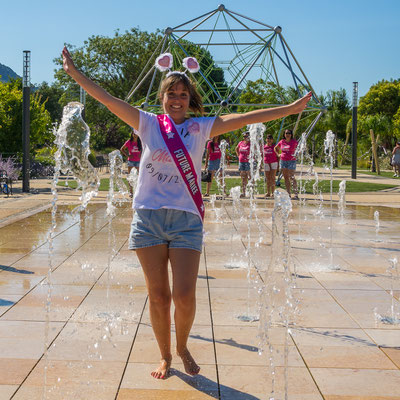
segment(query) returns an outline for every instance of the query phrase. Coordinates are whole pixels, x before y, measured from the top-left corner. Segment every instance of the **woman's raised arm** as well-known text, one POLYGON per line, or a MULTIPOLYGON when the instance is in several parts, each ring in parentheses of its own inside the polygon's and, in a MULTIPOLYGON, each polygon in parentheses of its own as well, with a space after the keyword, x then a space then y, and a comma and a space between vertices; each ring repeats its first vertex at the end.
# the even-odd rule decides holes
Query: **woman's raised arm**
POLYGON ((266 122, 281 118, 290 115, 299 113, 304 110, 312 96, 312 92, 310 92, 300 99, 290 104, 274 108, 262 109, 252 111, 240 114, 229 114, 217 117, 213 125, 210 136, 211 137, 217 136, 227 132, 236 130, 244 127, 250 124, 266 122))
POLYGON ((90 95, 104 105, 114 114, 133 128, 139 129, 139 110, 124 101, 113 96, 88 78, 75 67, 70 54, 65 46, 62 52, 63 62, 63 70, 70 76, 90 95))

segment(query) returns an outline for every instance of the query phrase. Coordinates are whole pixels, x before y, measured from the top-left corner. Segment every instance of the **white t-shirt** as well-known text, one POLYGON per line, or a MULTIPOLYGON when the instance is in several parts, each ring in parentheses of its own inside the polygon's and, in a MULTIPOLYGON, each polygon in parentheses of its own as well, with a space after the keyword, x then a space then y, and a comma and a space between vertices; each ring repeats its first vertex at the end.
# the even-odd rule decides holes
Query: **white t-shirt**
MULTIPOLYGON (((171 157, 160 132, 159 123, 155 114, 150 113, 140 110, 140 116, 139 129, 137 133, 142 142, 142 153, 139 172, 138 182, 133 202, 133 209, 158 209, 162 208, 184 210, 199 215, 197 208, 186 187, 174 162, 171 157)), ((175 126, 192 159, 197 174, 199 187, 201 187, 201 163, 206 141, 209 139, 215 117, 188 118, 184 123, 175 126)))

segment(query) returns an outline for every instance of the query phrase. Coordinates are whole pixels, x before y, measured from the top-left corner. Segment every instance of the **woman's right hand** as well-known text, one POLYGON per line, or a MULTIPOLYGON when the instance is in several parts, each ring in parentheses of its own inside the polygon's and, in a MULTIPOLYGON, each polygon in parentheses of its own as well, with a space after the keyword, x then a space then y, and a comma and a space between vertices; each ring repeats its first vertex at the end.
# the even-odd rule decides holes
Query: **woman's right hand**
POLYGON ((76 68, 72 60, 72 58, 66 46, 65 45, 62 51, 63 64, 63 68, 66 73, 70 75, 73 70, 76 70, 76 68))

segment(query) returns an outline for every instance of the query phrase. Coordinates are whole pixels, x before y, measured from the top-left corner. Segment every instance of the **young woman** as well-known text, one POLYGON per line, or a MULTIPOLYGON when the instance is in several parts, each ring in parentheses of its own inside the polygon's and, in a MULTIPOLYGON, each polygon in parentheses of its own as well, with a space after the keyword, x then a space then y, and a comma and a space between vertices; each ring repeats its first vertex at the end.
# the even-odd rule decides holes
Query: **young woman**
POLYGON ((236 153, 238 157, 239 163, 239 170, 241 178, 242 184, 242 192, 240 197, 245 197, 247 183, 250 178, 250 164, 249 160, 250 152, 250 135, 248 131, 243 133, 243 140, 239 142, 236 148, 236 153))
POLYGON ((293 131, 288 129, 284 133, 284 138, 276 145, 274 149, 277 156, 280 157, 280 166, 282 173, 284 177, 286 189, 290 197, 291 194, 291 187, 293 187, 294 193, 293 199, 298 200, 298 195, 297 182, 295 178, 296 162, 295 152, 297 147, 298 143, 293 137, 293 131), (279 150, 282 152, 279 155, 279 150))
POLYGON ((394 170, 394 177, 400 177, 400 141, 397 141, 396 145, 392 152, 392 163, 394 170))
POLYGON ((220 167, 221 151, 219 146, 220 140, 219 136, 215 136, 213 139, 208 142, 205 163, 205 169, 211 173, 211 181, 207 183, 205 196, 209 196, 209 193, 213 179, 215 175, 216 171, 218 171, 220 167))
MULTIPOLYGON (((134 129, 132 129, 130 139, 126 141, 119 151, 123 154, 128 158, 127 164, 128 162, 128 173, 129 175, 133 167, 139 172, 139 167, 142 149, 142 145, 140 139, 136 133, 134 129), (128 150, 128 154, 127 151, 125 151, 128 150)), ((129 184, 130 195, 133 196, 132 188, 129 184)))
POLYGON ((278 158, 276 154, 274 149, 275 145, 274 144, 273 137, 270 133, 265 140, 267 141, 264 147, 264 160, 265 180, 267 188, 266 198, 272 197, 275 189, 275 182, 276 172, 278 168, 278 158))
POLYGON ((136 211, 132 223, 129 248, 135 250, 144 272, 149 298, 149 309, 152 326, 161 354, 160 365, 151 372, 152 377, 160 379, 167 377, 171 364, 171 319, 170 315, 171 299, 175 305, 176 352, 181 358, 187 374, 196 375, 200 369, 187 348, 187 341, 195 316, 196 302, 195 295, 200 256, 202 249, 203 230, 201 214, 194 198, 198 192, 195 185, 188 187, 184 176, 179 168, 193 168, 187 162, 186 150, 191 158, 199 186, 203 151, 207 139, 242 128, 249 124, 268 121, 301 112, 306 106, 311 97, 311 93, 291 104, 275 108, 257 110, 242 114, 231 114, 214 117, 188 117, 189 110, 197 115, 202 113, 202 100, 194 85, 186 75, 180 72, 170 72, 162 82, 160 92, 160 98, 166 115, 158 116, 138 109, 111 95, 77 70, 67 49, 63 48, 63 69, 87 92, 130 126, 136 129, 143 145, 142 164, 139 174, 137 189, 134 196, 133 207, 136 211), (176 140, 176 134, 187 148, 179 153, 180 164, 176 163, 173 152, 167 149, 169 139, 176 140), (172 275, 172 292, 169 284, 168 261, 171 265, 172 275), (180 157, 185 154, 185 160, 180 157))

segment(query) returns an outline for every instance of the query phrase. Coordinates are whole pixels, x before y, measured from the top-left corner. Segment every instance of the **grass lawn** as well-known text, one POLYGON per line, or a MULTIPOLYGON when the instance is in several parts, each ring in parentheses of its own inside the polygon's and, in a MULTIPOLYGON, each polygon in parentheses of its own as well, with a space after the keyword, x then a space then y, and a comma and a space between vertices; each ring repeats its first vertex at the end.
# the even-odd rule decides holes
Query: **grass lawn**
MULTIPOLYGON (((394 177, 394 171, 381 171, 379 175, 375 172, 372 172, 368 170, 364 170, 362 171, 358 171, 359 173, 376 176, 380 176, 387 178, 392 178, 397 179, 399 178, 394 177)), ((400 183, 400 178, 399 181, 400 183)))
MULTIPOLYGON (((372 172, 368 169, 362 169, 358 168, 356 173, 360 173, 374 176, 381 176, 387 178, 394 178, 393 175, 394 175, 394 171, 387 171, 389 170, 382 171, 382 169, 380 175, 379 175, 375 172, 372 172)), ((345 170, 351 170, 351 166, 345 165, 346 166, 341 166, 336 169, 345 170)))
MULTIPOLYGON (((365 192, 378 191, 395 187, 397 185, 379 184, 373 183, 346 181, 346 192, 365 192)), ((241 178, 226 178, 226 190, 228 194, 232 187, 239 186, 241 185, 241 178)), ((324 193, 330 193, 330 180, 324 180, 319 182, 319 188, 324 193)), ((109 179, 105 178, 101 180, 99 191, 108 191, 109 185, 109 179)), ((313 193, 313 189, 314 179, 306 182, 305 185, 306 193, 311 194, 313 193)), ((264 193, 264 182, 259 180, 257 187, 257 193, 262 194, 264 193)), ((210 194, 214 194, 219 193, 216 182, 214 180, 211 187, 210 194)), ((333 180, 333 192, 338 192, 340 180, 333 180)), ((72 188, 78 187, 75 181, 68 181, 68 186, 72 188)), ((202 193, 205 193, 206 183, 202 182, 202 193)), ((281 185, 281 189, 286 187, 282 178, 281 185)), ((62 181, 57 185, 62 186, 66 186, 64 181, 62 181)), ((126 179, 123 179, 126 184, 128 184, 126 179)))

